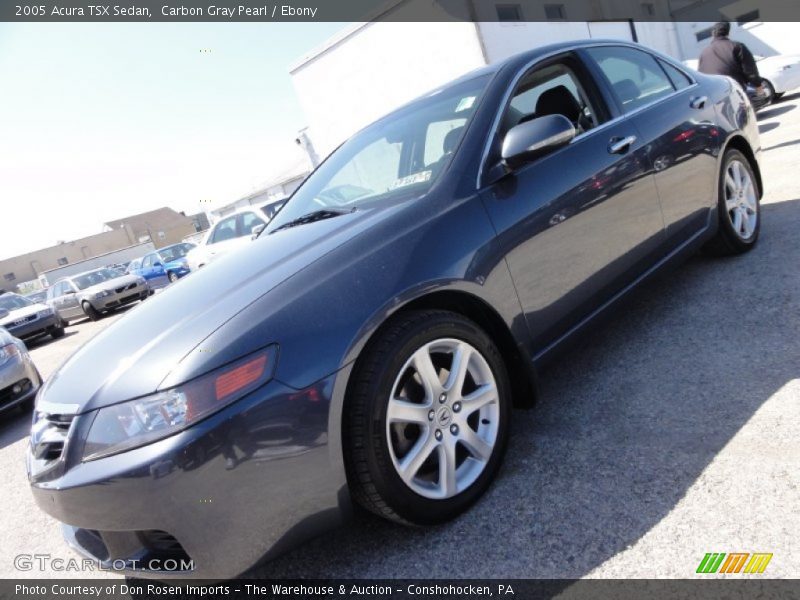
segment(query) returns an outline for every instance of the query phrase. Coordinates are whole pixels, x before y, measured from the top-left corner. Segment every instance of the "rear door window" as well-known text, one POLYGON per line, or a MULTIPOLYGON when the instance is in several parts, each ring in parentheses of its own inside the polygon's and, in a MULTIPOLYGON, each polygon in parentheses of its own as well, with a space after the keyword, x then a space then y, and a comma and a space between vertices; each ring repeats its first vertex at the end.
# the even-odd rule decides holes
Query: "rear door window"
POLYGON ((587 48, 587 53, 594 59, 607 79, 623 111, 627 113, 647 105, 671 94, 676 90, 673 84, 651 54, 634 48, 615 46, 587 48))
POLYGON ((678 90, 680 90, 690 86, 692 83, 691 79, 682 71, 665 61, 658 59, 659 63, 667 74, 673 85, 678 90))

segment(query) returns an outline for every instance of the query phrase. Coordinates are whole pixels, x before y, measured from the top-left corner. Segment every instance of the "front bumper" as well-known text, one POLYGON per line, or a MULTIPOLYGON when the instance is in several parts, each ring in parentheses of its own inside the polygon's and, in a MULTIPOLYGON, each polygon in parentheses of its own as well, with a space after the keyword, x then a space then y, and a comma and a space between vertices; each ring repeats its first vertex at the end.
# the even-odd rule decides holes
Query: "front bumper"
POLYGON ((263 558, 273 556, 342 521, 342 507, 349 506, 344 473, 328 448, 328 415, 334 376, 298 392, 274 380, 220 412, 178 434, 146 446, 90 462, 81 463, 82 443, 95 413, 80 414, 71 421, 62 455, 48 464, 28 453, 28 472, 36 502, 46 512, 65 524, 66 541, 82 554, 131 576, 225 579, 237 576, 263 558))
POLYGON ((146 283, 121 292, 116 292, 112 295, 97 299, 98 298, 89 299, 89 301, 97 310, 102 312, 111 310, 131 303, 137 301, 146 299, 150 294, 150 288, 146 283))
POLYGON ((769 79, 777 93, 784 93, 800 87, 800 65, 794 65, 789 69, 784 70, 775 74, 769 79))
POLYGON ((15 357, 0 365, 0 413, 20 405, 34 397, 41 385, 41 379, 38 372, 28 356, 20 357, 15 357), (18 386, 20 391, 14 391, 18 386))
POLYGON ((60 321, 54 312, 45 316, 37 316, 32 320, 16 325, 6 325, 5 327, 11 334, 20 339, 26 339, 47 333, 52 329, 60 326, 60 321))

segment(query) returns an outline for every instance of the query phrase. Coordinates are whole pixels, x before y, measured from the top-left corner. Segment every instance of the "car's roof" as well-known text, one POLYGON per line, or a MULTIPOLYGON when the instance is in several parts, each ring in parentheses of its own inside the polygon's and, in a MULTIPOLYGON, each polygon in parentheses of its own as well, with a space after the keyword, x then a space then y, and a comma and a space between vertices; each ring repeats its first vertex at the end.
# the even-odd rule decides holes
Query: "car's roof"
MULTIPOLYGON (((506 66, 522 66, 536 60, 559 52, 577 48, 611 44, 643 48, 641 45, 629 41, 614 39, 596 39, 583 39, 546 44, 513 55, 507 58, 473 70, 439 87, 436 91, 485 75, 497 73, 506 66)), ((423 96, 431 95, 428 93, 423 96)))
POLYGON ((557 53, 584 47, 603 45, 622 45, 644 49, 650 52, 654 50, 629 41, 614 39, 581 39, 548 44, 518 53, 500 61, 474 69, 424 94, 413 99, 373 122, 367 128, 373 124, 390 118, 427 97, 437 94, 449 88, 485 75, 494 75, 507 67, 516 70, 534 61, 557 53))
POLYGON ((73 279, 84 275, 106 269, 114 270, 118 270, 117 268, 108 266, 99 267, 82 272, 66 276, 58 280, 58 282, 69 279, 73 279))

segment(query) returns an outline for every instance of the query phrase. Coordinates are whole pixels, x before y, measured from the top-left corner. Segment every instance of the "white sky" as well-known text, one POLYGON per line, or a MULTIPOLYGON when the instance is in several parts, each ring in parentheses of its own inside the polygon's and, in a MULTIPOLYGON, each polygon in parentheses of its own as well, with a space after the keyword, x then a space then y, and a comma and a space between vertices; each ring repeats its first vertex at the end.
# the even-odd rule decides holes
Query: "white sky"
POLYGON ((305 121, 287 73, 290 63, 344 26, 336 23, 198 24, 16 24, 0 23, 0 259, 102 231, 102 222, 163 206, 191 212, 238 198, 301 156, 293 141, 305 121))

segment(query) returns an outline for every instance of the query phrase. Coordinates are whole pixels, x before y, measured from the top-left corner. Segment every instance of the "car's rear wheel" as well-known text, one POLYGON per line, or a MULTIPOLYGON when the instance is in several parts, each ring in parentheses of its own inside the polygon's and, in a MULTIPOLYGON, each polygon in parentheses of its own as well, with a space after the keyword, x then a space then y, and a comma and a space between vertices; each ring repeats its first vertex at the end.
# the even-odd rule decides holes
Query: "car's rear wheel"
POLYGON ((739 150, 727 150, 723 160, 718 189, 718 210, 719 226, 717 234, 707 245, 707 249, 716 255, 730 255, 744 253, 753 248, 758 239, 760 228, 760 208, 758 183, 749 161, 739 150))
POLYGON ((418 525, 439 523, 454 517, 473 503, 485 490, 498 472, 507 441, 511 406, 510 389, 506 368, 493 340, 473 322, 457 314, 444 311, 414 311, 396 318, 365 351, 357 366, 349 394, 344 426, 346 464, 353 497, 364 507, 386 518, 418 525))
POLYGON ((58 339, 64 336, 65 332, 65 330, 63 326, 58 326, 60 327, 55 327, 51 328, 49 332, 52 338, 54 339, 58 339))
POLYGON ((82 307, 83 311, 86 315, 89 318, 93 321, 97 321, 102 317, 102 313, 93 307, 90 303, 86 301, 82 303, 82 307))
POLYGON ((773 102, 777 101, 784 93, 776 93, 774 86, 771 82, 766 79, 762 79, 762 85, 768 98, 773 102))

